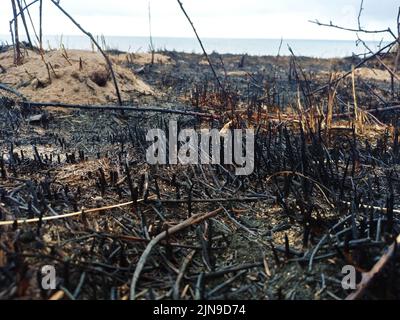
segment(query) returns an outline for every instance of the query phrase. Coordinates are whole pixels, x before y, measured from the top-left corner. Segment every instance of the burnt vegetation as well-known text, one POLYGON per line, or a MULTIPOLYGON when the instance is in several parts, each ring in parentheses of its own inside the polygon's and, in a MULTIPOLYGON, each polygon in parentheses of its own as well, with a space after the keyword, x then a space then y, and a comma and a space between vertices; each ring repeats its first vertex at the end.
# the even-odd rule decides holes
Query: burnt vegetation
MULTIPOLYGON (((326 61, 302 57, 260 57, 211 54, 205 56, 175 52, 158 51, 176 63, 164 64, 156 61, 143 65, 136 63, 129 53, 124 64, 143 79, 165 94, 156 98, 134 96, 121 107, 76 105, 73 101, 59 105, 50 101, 34 102, 6 84, 0 84, 0 299, 261 299, 398 299, 400 295, 398 246, 400 242, 400 148, 399 133, 400 87, 398 67, 400 23, 399 30, 392 42, 366 55, 326 61), (168 133, 168 120, 177 120, 179 128, 230 128, 253 128, 255 132, 255 172, 249 177, 234 176, 235 168, 229 165, 168 165, 151 166, 146 163, 146 132, 158 127, 168 133), (54 266, 57 272, 57 290, 44 290, 41 285, 41 268, 45 265, 54 266), (347 265, 356 266, 359 286, 357 290, 344 290, 342 268, 347 265), (368 71, 388 74, 387 81, 368 76, 368 71)), ((110 60, 107 71, 94 75, 92 81, 102 87, 114 77, 110 60)), ((23 63, 25 51, 15 52, 15 64, 23 63)), ((22 49, 4 46, 0 52, 22 49)), ((50 78, 56 77, 48 65, 50 78)), ((105 51, 103 55, 112 56, 112 51, 105 51)), ((40 44, 35 50, 43 51, 40 44)))

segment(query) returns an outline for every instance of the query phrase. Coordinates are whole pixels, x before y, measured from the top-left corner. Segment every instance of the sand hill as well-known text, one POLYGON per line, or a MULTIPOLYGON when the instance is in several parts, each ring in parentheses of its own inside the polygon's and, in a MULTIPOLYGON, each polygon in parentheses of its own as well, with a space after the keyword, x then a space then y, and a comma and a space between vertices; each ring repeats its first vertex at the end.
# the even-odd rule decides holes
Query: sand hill
MULTIPOLYGON (((46 52, 43 56, 33 51, 24 51, 24 63, 18 67, 14 65, 12 48, 0 54, 0 66, 1 64, 0 82, 8 85, 18 90, 29 99, 36 102, 59 102, 83 104, 103 104, 117 101, 114 86, 104 58, 100 53, 87 51, 73 50, 59 50, 46 52)), ((150 54, 122 54, 111 56, 123 100, 130 101, 132 94, 158 95, 155 90, 136 75, 131 64, 144 65, 150 62, 150 54)), ((155 58, 155 63, 168 63, 170 58, 157 54, 155 58)))

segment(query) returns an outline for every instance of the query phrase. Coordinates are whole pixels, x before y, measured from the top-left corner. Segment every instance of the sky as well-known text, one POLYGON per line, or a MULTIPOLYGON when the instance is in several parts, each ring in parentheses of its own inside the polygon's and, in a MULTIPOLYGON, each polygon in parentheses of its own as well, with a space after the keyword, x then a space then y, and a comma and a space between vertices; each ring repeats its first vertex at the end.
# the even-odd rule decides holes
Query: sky
MULTIPOLYGON (((354 40, 356 35, 343 31, 313 25, 308 21, 317 19, 322 22, 331 22, 348 27, 357 27, 357 18, 361 0, 336 0, 332 1, 318 0, 182 0, 184 6, 201 37, 225 38, 324 39, 331 40, 335 39, 354 40)), ((97 35, 116 36, 149 36, 149 1, 151 10, 151 27, 153 36, 168 37, 193 37, 193 32, 182 12, 176 0, 60 0, 60 4, 87 30, 97 35)), ((371 29, 380 29, 390 27, 396 31, 396 20, 399 4, 398 0, 364 0, 364 8, 361 22, 363 27, 371 29)), ((47 35, 80 35, 80 31, 48 0, 44 0, 44 25, 43 32, 47 35)), ((7 0, 0 0, 0 34, 9 34, 9 21, 12 14, 11 1, 7 0)), ((363 36, 367 40, 382 40, 380 35, 363 36)), ((34 6, 31 12, 32 18, 36 24, 38 13, 34 6)), ((26 0, 27 4, 32 0, 26 0)))

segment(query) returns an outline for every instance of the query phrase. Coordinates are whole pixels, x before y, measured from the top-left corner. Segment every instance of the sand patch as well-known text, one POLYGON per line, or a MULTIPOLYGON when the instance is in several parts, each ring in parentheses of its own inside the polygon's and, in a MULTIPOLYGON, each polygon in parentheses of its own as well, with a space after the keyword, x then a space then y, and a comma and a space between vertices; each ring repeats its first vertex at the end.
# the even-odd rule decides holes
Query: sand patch
POLYGON ((368 68, 362 67, 364 68, 360 68, 355 71, 356 76, 358 76, 364 79, 367 79, 379 81, 391 81, 391 77, 390 73, 386 70, 383 70, 375 68, 368 68))
MULTIPOLYGON (((117 99, 111 76, 103 56, 96 52, 73 50, 64 51, 60 50, 46 52, 42 58, 40 54, 32 51, 26 51, 23 65, 15 66, 13 62, 13 51, 9 50, 0 54, 0 64, 5 68, 5 73, 0 74, 0 81, 16 89, 32 101, 41 102, 58 102, 84 104, 96 104, 115 103, 117 99)), ((130 101, 132 94, 140 94, 157 96, 158 94, 153 88, 142 80, 126 65, 126 61, 120 55, 111 58, 114 63, 113 67, 115 72, 123 100, 130 101)), ((143 56, 139 60, 144 61, 149 57, 143 56)))

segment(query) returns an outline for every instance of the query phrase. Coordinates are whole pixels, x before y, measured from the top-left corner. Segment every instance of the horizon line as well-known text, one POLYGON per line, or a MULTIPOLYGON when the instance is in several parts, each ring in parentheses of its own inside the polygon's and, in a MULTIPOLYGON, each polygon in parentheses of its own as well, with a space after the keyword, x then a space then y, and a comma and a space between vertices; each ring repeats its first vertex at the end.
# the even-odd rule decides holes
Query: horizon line
MULTIPOLYGON (((328 39, 296 38, 273 38, 275 37, 267 38, 250 38, 237 37, 239 38, 231 37, 201 37, 201 40, 207 39, 208 40, 265 40, 284 41, 282 42, 289 41, 332 41, 353 42, 357 42, 356 37, 354 40, 348 39, 328 39)), ((149 36, 135 35, 114 35, 96 34, 92 33, 96 37, 101 37, 128 38, 149 38, 149 36)), ((87 36, 83 34, 48 34, 43 37, 82 37, 87 38, 87 36)), ((181 39, 189 39, 197 41, 196 37, 178 36, 161 36, 153 35, 152 38, 181 39)), ((389 42, 389 40, 382 39, 380 40, 364 40, 367 42, 372 42, 381 43, 389 42)), ((6 34, 0 34, 0 37, 6 37, 11 39, 11 36, 6 34)), ((21 33, 20 36, 26 37, 26 33, 21 33)))

